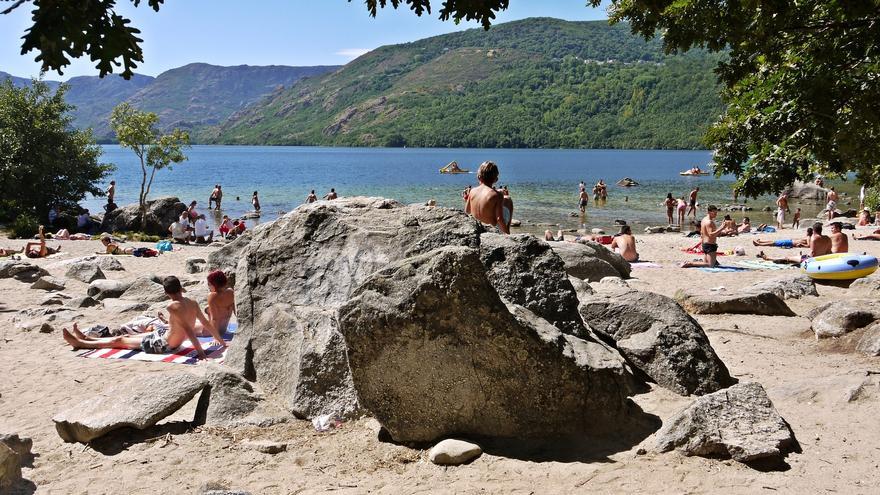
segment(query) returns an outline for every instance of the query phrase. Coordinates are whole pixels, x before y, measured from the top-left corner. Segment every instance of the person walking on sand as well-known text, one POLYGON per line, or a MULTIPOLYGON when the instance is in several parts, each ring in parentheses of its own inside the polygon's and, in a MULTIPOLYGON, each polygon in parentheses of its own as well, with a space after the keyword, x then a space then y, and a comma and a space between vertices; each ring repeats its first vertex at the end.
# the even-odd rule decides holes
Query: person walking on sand
POLYGON ((166 354, 181 346, 185 340, 189 340, 197 352, 198 359, 206 359, 207 357, 197 337, 195 326, 196 321, 200 322, 214 338, 217 344, 225 348, 226 344, 211 322, 207 319, 196 302, 183 296, 183 291, 179 279, 174 276, 167 276, 163 281, 164 292, 171 301, 167 307, 169 318, 168 326, 146 334, 131 336, 122 336, 102 338, 89 338, 79 331, 75 322, 70 332, 66 327, 62 331, 63 339, 75 349, 101 349, 106 348, 139 350, 153 354, 166 354))
POLYGON ((635 262, 639 260, 639 255, 636 249, 636 242, 629 225, 623 225, 620 229, 620 234, 613 238, 610 246, 613 251, 618 253, 626 260, 630 262, 635 262))
POLYGON ((717 207, 713 205, 709 205, 707 209, 707 214, 700 223, 700 232, 704 257, 703 262, 686 262, 681 265, 682 268, 701 267, 714 267, 718 266, 717 259, 717 253, 718 247, 717 242, 717 238, 719 234, 727 233, 724 228, 716 228, 715 221, 718 212, 717 207))
POLYGON ((318 199, 313 189, 309 194, 306 199, 306 203, 312 203, 317 201, 318 199))
POLYGON ((465 205, 465 211, 479 221, 490 226, 494 226, 504 234, 509 234, 508 224, 510 216, 510 212, 505 212, 503 194, 493 187, 499 176, 498 166, 493 161, 485 161, 480 165, 477 176, 480 185, 472 190, 465 205))
POLYGON ((697 196, 699 192, 699 187, 695 187, 689 194, 689 208, 685 216, 690 216, 692 212, 695 220, 696 214, 697 210, 696 206, 697 202, 697 196))
POLYGON ((258 191, 254 191, 253 194, 252 199, 252 203, 254 210, 256 213, 260 213, 261 208, 259 199, 258 195, 258 191))
POLYGON ((674 212, 677 202, 673 197, 671 191, 667 196, 664 202, 665 208, 666 206, 667 221, 670 226, 674 224, 673 218, 674 212))
POLYGON ((328 200, 334 200, 338 198, 338 196, 335 190, 335 188, 331 188, 329 193, 326 194, 323 199, 328 200))

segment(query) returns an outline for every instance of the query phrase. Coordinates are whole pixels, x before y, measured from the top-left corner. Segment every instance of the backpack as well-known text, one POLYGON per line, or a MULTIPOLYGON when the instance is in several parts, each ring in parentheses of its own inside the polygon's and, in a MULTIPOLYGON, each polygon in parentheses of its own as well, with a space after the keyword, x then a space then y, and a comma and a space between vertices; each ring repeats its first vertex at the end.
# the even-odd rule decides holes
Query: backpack
POLYGON ((167 240, 165 240, 157 242, 156 246, 156 250, 160 252, 168 251, 172 251, 173 247, 171 241, 167 240))

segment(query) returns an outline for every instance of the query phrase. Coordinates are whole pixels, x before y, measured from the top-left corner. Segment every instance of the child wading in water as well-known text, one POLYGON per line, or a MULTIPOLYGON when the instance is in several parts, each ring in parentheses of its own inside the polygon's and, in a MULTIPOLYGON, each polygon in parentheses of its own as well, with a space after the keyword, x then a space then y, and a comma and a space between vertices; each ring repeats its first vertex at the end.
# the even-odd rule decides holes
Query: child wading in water
POLYGON ((465 211, 482 223, 497 227, 502 233, 509 234, 510 210, 504 207, 504 195, 493 187, 499 177, 498 167, 494 162, 486 161, 480 165, 477 176, 480 185, 470 191, 465 204, 465 211))

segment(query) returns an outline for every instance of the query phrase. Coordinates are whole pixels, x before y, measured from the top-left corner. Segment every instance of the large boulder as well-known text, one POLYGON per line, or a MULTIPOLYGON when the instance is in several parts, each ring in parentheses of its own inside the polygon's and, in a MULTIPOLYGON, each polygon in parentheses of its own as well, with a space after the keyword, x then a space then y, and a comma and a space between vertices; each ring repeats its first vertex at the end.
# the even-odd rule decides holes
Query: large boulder
POLYGON ((336 310, 364 280, 389 263, 445 245, 479 246, 482 229, 475 220, 461 212, 449 209, 408 206, 383 198, 348 198, 340 200, 303 205, 275 221, 250 230, 247 238, 237 240, 209 256, 209 268, 227 268, 231 260, 238 259, 236 274, 236 297, 239 331, 228 352, 225 363, 251 380, 256 380, 266 392, 278 394, 294 414, 309 418, 323 414, 356 415, 360 409, 349 369, 344 340, 338 329, 336 310))
POLYGON ((31 451, 33 444, 33 439, 26 437, 22 437, 17 434, 0 434, 0 443, 5 445, 14 451, 19 457, 22 462, 28 462, 33 456, 31 451))
POLYGON ((503 299, 525 307, 548 321, 564 332, 576 335, 583 335, 587 331, 578 312, 578 299, 574 288, 566 275, 563 262, 547 243, 527 234, 513 235, 483 234, 480 239, 480 257, 486 269, 486 274, 491 284, 503 299))
POLYGON ((167 235, 169 227, 187 207, 177 197, 162 197, 147 201, 146 225, 143 229, 139 217, 139 204, 133 204, 118 208, 105 215, 100 227, 102 232, 119 232, 136 231, 156 235, 167 235))
POLYGON ((819 307, 808 315, 812 321, 811 326, 817 338, 823 338, 840 337, 855 330, 869 325, 880 318, 880 303, 870 299, 852 299, 830 303, 819 307))
POLYGON ((49 274, 46 270, 39 266, 27 261, 14 260, 0 261, 0 279, 9 278, 13 278, 22 282, 34 283, 40 278, 49 274))
POLYGON ((630 278, 631 266, 622 256, 609 250, 601 244, 591 241, 585 241, 576 243, 568 242, 557 242, 551 243, 552 249, 562 258, 567 273, 577 278, 593 282, 609 276, 624 278, 630 278))
POLYGON ((50 291, 54 291, 63 290, 65 287, 65 280, 61 278, 54 277, 46 275, 41 277, 34 282, 30 288, 34 289, 50 291))
POLYGON ((880 356, 880 323, 875 323, 865 329, 865 330, 856 347, 856 350, 866 355, 875 357, 880 356))
POLYGON ((19 455, 5 444, 0 443, 0 493, 4 493, 21 479, 21 463, 19 455))
POLYGON ((57 432, 64 441, 86 443, 111 431, 125 427, 146 429, 176 411, 190 400, 206 386, 206 379, 184 372, 167 374, 145 374, 125 384, 115 387, 58 414, 53 417, 57 432))
POLYGON ((225 243, 218 249, 213 250, 207 257, 207 262, 206 271, 220 270, 227 274, 228 280, 228 286, 234 288, 237 266, 242 253, 249 244, 253 231, 248 229, 245 233, 230 242, 225 243))
POLYGON ((149 276, 141 276, 134 280, 131 284, 120 296, 122 299, 131 300, 148 303, 159 302, 167 300, 167 296, 161 283, 156 282, 154 278, 149 276))
POLYGON ((132 282, 120 281, 122 280, 99 279, 91 282, 87 290, 87 295, 96 300, 101 300, 109 298, 118 298, 130 288, 132 282))
POLYGON ((583 339, 566 334, 522 306, 506 305, 489 282, 477 251, 466 247, 445 247, 392 264, 368 278, 339 310, 339 324, 348 346, 348 356, 355 384, 362 404, 379 420, 396 442, 427 442, 454 435, 529 438, 541 438, 571 435, 620 436, 646 420, 645 415, 627 398, 641 388, 619 353, 592 337, 583 339))
POLYGON ((830 190, 817 185, 814 183, 808 183, 796 181, 784 191, 788 194, 789 198, 803 200, 801 201, 821 202, 825 201, 828 193, 830 190))
POLYGON ((717 391, 734 383, 727 368, 715 352, 701 326, 671 298, 662 295, 625 288, 615 288, 606 284, 597 284, 597 294, 581 296, 580 313, 594 331, 614 341, 617 348, 634 365, 659 385, 682 395, 701 395, 717 391))
POLYGON ((770 292, 782 299, 795 299, 807 296, 818 296, 815 281, 811 278, 803 274, 796 274, 794 275, 787 275, 759 282, 743 289, 742 292, 758 293, 765 292, 770 292))
POLYGON ((63 267, 68 267, 83 263, 95 263, 102 271, 123 271, 124 267, 123 266, 117 257, 110 255, 89 255, 87 256, 81 257, 63 261, 58 263, 57 265, 63 267))
POLYGON ((758 292, 754 291, 749 292, 721 293, 704 293, 696 294, 678 290, 675 295, 675 300, 688 312, 692 314, 749 314, 773 316, 797 316, 780 297, 774 293, 769 291, 758 292))
POLYGON ((107 279, 97 262, 93 261, 84 261, 70 265, 65 274, 66 277, 72 279, 88 284, 96 280, 107 279))
POLYGON ((219 365, 209 365, 206 375, 207 385, 199 400, 196 415, 196 423, 214 426, 222 426, 226 427, 247 424, 253 420, 252 415, 261 403, 262 398, 254 389, 252 384, 246 380, 239 374, 219 365))
POLYGON ((693 403, 666 422, 656 436, 658 450, 664 452, 677 449, 686 455, 732 458, 737 461, 747 463, 769 458, 779 460, 789 453, 799 450, 797 441, 789 425, 778 413, 761 385, 752 381, 735 385, 727 389, 697 398, 693 403))

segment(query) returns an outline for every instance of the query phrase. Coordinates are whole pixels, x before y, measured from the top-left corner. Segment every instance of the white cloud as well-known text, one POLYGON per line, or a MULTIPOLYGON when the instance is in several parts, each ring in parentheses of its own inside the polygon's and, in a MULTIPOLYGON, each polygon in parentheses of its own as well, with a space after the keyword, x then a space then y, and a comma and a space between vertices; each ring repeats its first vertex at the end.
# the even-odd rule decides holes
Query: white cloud
POLYGON ((340 56, 354 58, 358 57, 367 53, 372 50, 363 48, 345 48, 334 53, 340 56))

